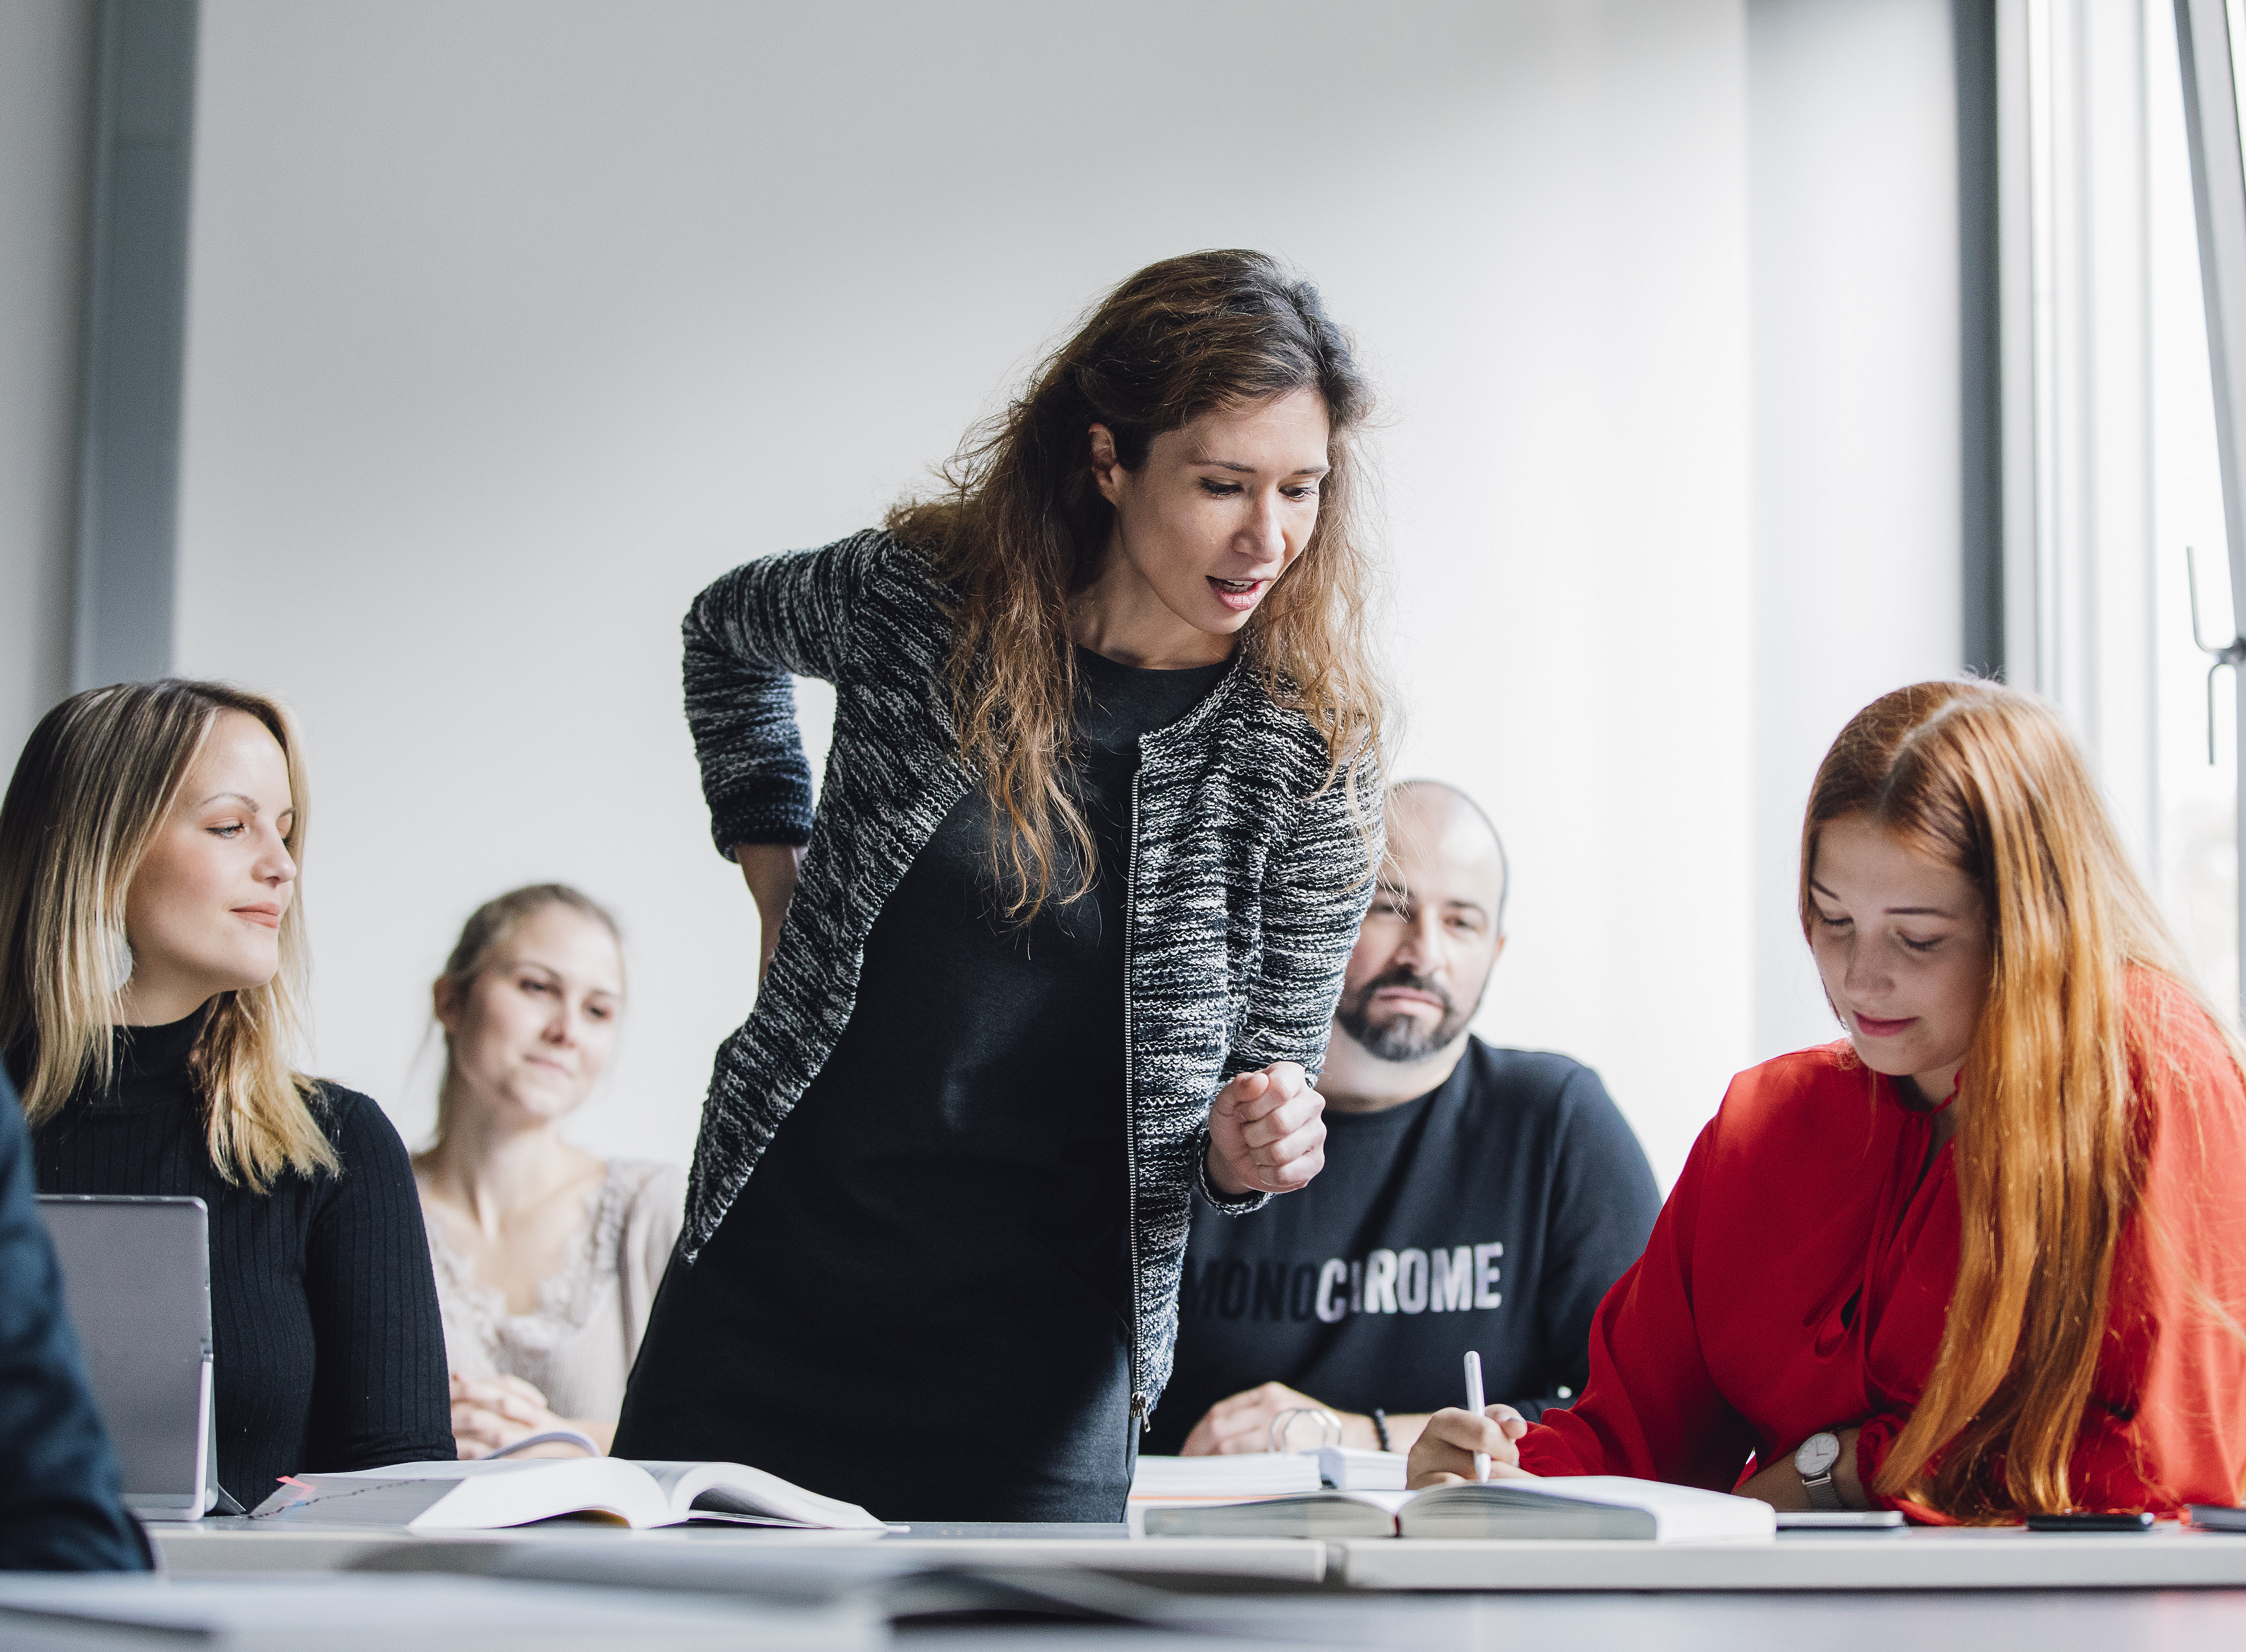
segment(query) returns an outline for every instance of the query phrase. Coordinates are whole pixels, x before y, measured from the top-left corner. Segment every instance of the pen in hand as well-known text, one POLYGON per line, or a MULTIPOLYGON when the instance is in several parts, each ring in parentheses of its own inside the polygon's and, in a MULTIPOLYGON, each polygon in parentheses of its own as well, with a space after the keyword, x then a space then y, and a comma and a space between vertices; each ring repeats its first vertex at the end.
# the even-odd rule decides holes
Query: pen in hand
MULTIPOLYGON (((1481 1365, 1478 1352, 1470 1350, 1465 1355, 1464 1364, 1467 1410, 1478 1418, 1483 1416, 1486 1404, 1481 1365)), ((1486 1482, 1489 1477, 1490 1458, 1487 1453, 1477 1451, 1473 1457, 1474 1477, 1477 1482, 1486 1482)))

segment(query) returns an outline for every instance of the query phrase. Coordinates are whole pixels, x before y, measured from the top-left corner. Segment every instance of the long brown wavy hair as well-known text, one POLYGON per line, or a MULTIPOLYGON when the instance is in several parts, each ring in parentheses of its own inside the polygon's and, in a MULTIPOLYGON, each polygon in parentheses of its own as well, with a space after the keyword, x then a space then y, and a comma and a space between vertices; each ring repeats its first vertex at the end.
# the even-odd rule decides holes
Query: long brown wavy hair
MULTIPOLYGON (((43 718, 24 746, 0 806, 0 1048, 34 1051, 21 1096, 27 1120, 35 1127, 60 1110, 82 1082, 106 1086, 112 1074, 112 1037, 131 966, 125 918, 127 892, 214 726, 228 711, 256 718, 282 747, 295 814, 284 846, 301 867, 309 813, 305 774, 292 721, 276 701, 221 683, 168 679, 89 690, 62 701, 43 718)), ((205 1104, 208 1153, 221 1177, 264 1192, 282 1172, 339 1171, 339 1160, 312 1110, 317 1086, 291 1065, 302 1040, 309 957, 301 896, 289 902, 278 928, 279 971, 262 986, 219 993, 196 1040, 190 1067, 205 1104)))
POLYGON ((1840 734, 1819 769, 1804 824, 1800 900, 1805 935, 1814 923, 1809 889, 1821 827, 1841 817, 1863 816, 1911 848, 1963 872, 1980 891, 1991 939, 1991 974, 1958 1089, 1963 1111, 1951 1147, 1960 1216, 1960 1261, 1940 1348, 1920 1400, 1875 1478, 1881 1493, 1915 1498, 1963 1521, 1991 1522, 2070 1508, 2069 1465, 2107 1326, 2109 1286, 2125 1224, 2139 1205, 2147 1132, 2157 1109, 2194 1102, 2145 1010, 2133 1007, 2126 978, 2139 969, 2169 978, 2241 1055, 2238 1036, 2203 999, 2114 830, 2087 767, 2055 712, 2030 696, 1982 681, 1943 681, 1900 688, 1863 708, 1840 734))
POLYGON ((1352 788, 1377 768, 1385 696, 1364 632, 1375 577, 1356 441, 1370 408, 1369 389, 1315 288, 1262 252, 1218 249, 1167 259, 1137 272, 1108 294, 1004 413, 972 431, 944 469, 939 495, 898 505, 887 523, 902 542, 925 550, 957 597, 947 680, 962 761, 991 800, 993 858, 1010 918, 1026 921, 1059 881, 1086 890, 1093 870, 1093 843, 1069 782, 1072 713, 1079 684, 1067 628, 1072 602, 1095 578, 1114 515, 1093 480, 1089 427, 1106 426, 1124 468, 1140 469, 1155 437, 1207 414, 1310 388, 1323 397, 1330 423, 1328 465, 1313 533, 1244 627, 1240 647, 1273 701, 1304 714, 1324 738, 1330 783, 1352 788))

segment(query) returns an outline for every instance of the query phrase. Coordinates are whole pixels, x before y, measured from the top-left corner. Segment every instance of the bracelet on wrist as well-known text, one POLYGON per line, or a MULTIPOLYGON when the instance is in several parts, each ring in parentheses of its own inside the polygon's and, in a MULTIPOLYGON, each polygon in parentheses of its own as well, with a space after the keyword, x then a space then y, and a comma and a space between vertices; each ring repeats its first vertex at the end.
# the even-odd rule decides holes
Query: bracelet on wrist
POLYGON ((1385 1411, 1379 1408, 1375 1408, 1370 1412, 1380 1451, 1392 1453, 1393 1449, 1385 1411))

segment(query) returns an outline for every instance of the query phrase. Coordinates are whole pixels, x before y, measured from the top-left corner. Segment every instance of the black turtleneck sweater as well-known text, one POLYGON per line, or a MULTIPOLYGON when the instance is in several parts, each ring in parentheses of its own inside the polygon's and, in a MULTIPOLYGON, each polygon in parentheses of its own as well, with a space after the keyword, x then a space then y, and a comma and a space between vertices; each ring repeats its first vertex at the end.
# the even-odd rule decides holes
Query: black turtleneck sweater
POLYGON ((221 1484, 247 1508, 273 1492, 278 1476, 301 1471, 341 1471, 453 1456, 444 1337, 411 1162, 394 1128, 369 1097, 323 1084, 313 1109, 344 1166, 341 1175, 283 1173, 263 1195, 220 1178, 208 1157, 203 1104, 190 1080, 187 1058, 202 1022, 201 1013, 170 1026, 118 1029, 114 1080, 105 1092, 86 1085, 34 1133, 36 1177, 42 1193, 199 1196, 208 1207, 218 1468, 221 1484))

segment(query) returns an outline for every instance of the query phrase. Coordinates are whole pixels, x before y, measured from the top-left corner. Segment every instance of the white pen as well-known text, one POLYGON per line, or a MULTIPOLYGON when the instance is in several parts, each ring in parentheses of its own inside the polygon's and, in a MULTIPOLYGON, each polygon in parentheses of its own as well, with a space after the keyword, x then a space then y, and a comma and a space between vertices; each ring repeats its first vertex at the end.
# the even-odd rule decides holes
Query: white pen
MULTIPOLYGON (((1477 1351, 1468 1351, 1465 1355, 1464 1364, 1467 1395, 1467 1409, 1478 1418, 1483 1416, 1486 1405, 1480 1359, 1477 1351)), ((1487 1453, 1475 1452, 1473 1462, 1474 1479, 1486 1482, 1489 1477, 1490 1458, 1487 1453)))

